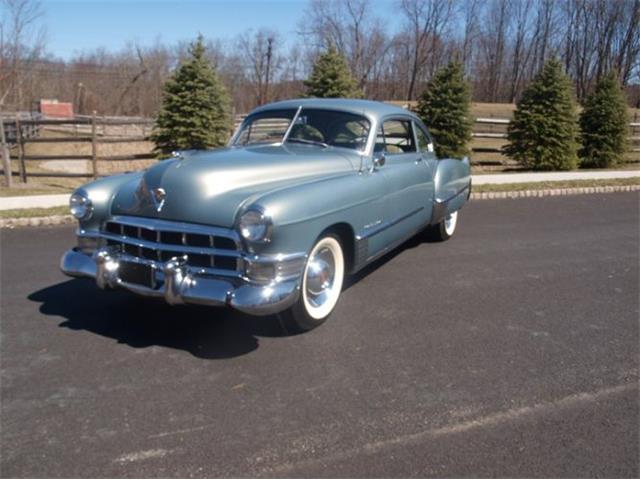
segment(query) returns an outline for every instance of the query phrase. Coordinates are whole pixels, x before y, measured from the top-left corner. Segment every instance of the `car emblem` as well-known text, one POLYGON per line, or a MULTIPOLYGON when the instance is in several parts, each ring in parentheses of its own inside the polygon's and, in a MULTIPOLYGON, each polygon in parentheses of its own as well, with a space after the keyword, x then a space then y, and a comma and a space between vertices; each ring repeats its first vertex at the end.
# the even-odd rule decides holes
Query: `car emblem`
POLYGON ((151 197, 153 201, 155 207, 158 212, 160 212, 164 204, 166 197, 166 191, 162 188, 156 188, 151 190, 151 197))

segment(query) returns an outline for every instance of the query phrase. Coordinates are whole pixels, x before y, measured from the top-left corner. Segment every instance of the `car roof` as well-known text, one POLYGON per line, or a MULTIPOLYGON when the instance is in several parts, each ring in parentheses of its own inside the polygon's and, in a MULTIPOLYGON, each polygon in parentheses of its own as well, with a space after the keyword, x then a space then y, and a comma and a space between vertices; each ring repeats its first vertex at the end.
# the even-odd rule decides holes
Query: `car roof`
POLYGON ((304 108, 319 108, 337 110, 360 114, 378 119, 390 115, 403 115, 418 119, 414 113, 406 109, 387 103, 368 100, 336 98, 300 98, 275 102, 259 107, 250 113, 264 112, 269 110, 295 108, 302 106, 304 108))

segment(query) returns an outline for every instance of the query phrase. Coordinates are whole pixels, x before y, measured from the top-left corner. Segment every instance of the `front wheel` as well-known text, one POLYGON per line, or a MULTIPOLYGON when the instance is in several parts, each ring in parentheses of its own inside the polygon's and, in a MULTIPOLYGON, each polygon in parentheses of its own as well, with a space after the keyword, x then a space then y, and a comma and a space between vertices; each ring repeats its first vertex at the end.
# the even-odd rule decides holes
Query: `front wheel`
POLYGON ((345 271, 344 256, 340 241, 335 235, 329 234, 319 239, 310 252, 303 272, 300 298, 292 307, 279 315, 287 331, 301 332, 310 330, 324 323, 331 314, 339 299, 343 283, 345 271))
POLYGON ((449 239, 454 233, 456 229, 458 216, 458 210, 449 214, 441 221, 437 224, 428 227, 427 231, 427 235, 429 239, 436 241, 444 241, 449 239))

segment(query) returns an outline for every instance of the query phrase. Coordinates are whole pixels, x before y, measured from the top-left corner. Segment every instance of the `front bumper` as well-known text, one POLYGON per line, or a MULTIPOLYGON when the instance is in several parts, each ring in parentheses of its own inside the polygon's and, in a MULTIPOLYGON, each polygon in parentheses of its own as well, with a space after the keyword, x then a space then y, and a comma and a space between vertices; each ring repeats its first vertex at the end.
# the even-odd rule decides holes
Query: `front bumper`
POLYGON ((95 279, 98 286, 103 289, 120 288, 145 296, 164 298, 170 304, 196 304, 212 306, 228 306, 251 315, 270 315, 286 310, 298 300, 300 292, 300 279, 296 278, 276 281, 264 285, 250 282, 246 280, 221 278, 196 272, 186 265, 182 259, 175 258, 156 266, 158 282, 155 288, 137 284, 124 282, 119 276, 120 263, 123 257, 118 253, 105 248, 100 249, 91 255, 74 248, 66 252, 61 259, 60 267, 63 273, 72 277, 86 277, 95 279))

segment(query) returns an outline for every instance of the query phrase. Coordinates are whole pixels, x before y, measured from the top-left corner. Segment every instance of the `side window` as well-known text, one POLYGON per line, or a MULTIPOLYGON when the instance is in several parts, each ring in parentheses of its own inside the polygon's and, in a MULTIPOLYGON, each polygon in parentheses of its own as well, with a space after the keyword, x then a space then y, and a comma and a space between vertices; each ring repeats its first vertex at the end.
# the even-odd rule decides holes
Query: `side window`
POLYGON ((389 154, 398 154, 415 152, 416 148, 413 135, 411 122, 408 120, 388 120, 383 123, 381 130, 378 131, 376 139, 375 152, 383 151, 389 154))
POLYGON ((423 131, 420 127, 415 126, 416 136, 417 137, 418 149, 421 152, 433 152, 433 146, 431 141, 423 131))

